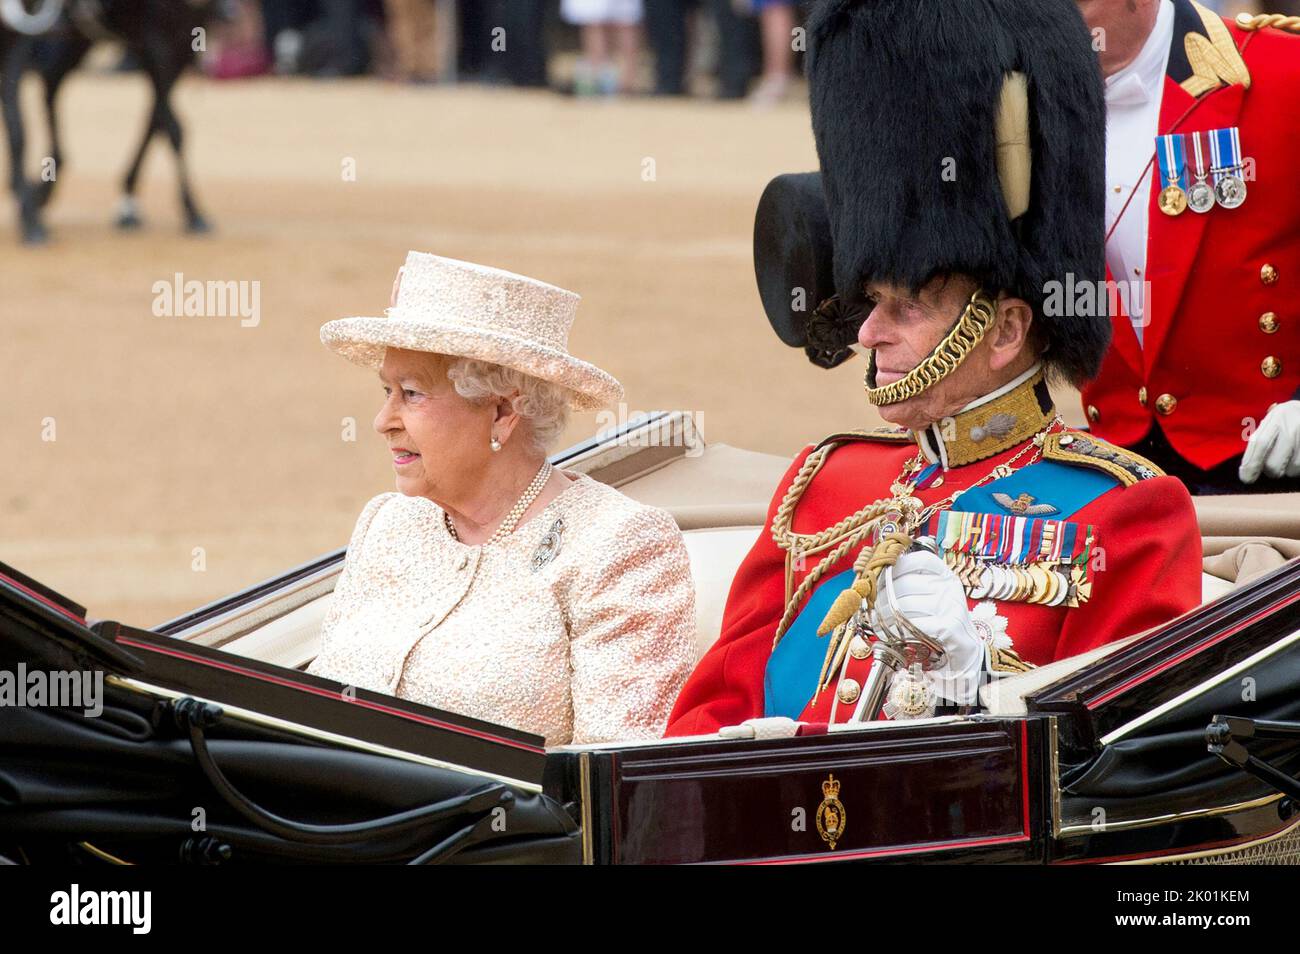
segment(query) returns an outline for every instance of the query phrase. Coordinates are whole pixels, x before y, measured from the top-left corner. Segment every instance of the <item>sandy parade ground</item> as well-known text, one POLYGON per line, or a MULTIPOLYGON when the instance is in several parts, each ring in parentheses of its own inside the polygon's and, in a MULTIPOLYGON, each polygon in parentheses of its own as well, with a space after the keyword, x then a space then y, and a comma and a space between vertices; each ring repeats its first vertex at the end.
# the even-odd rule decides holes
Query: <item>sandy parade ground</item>
MULTIPOLYGON (((703 100, 590 102, 549 94, 468 87, 406 88, 371 80, 325 82, 272 79, 225 84, 187 77, 176 96, 198 198, 217 230, 204 238, 183 234, 169 149, 155 142, 140 191, 145 230, 123 235, 111 226, 119 182, 145 117, 146 88, 141 77, 80 74, 68 83, 62 103, 66 154, 44 248, 20 247, 9 201, 0 239, 0 559, 88 605, 91 615, 149 626, 343 544, 364 501, 392 486, 391 464, 370 422, 382 398, 377 379, 330 354, 318 341, 318 326, 333 317, 383 313, 394 271, 410 248, 509 268, 582 293, 572 350, 616 374, 627 385, 627 412, 677 407, 694 413, 706 439, 787 455, 833 430, 878 422, 862 396, 860 360, 825 373, 779 343, 767 326, 753 282, 751 232, 756 199, 771 176, 817 165, 805 105, 796 101, 766 112, 703 100), (241 282, 256 316, 155 316, 155 283, 174 284, 180 280, 241 282)), ((593 434, 596 416, 575 416, 561 447, 593 434)), ((39 132, 28 149, 31 173, 46 149, 39 132)), ((28 88, 28 123, 41 128, 34 88, 28 88)))

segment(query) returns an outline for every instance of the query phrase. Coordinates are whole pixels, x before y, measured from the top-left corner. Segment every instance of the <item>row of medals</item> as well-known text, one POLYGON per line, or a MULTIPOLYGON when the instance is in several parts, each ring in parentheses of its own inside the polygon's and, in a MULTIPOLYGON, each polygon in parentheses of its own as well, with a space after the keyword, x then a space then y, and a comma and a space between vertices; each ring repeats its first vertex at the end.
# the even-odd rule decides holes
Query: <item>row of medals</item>
POLYGON ((1179 215, 1187 209, 1203 214, 1208 212, 1217 204, 1226 209, 1234 209, 1244 204, 1247 189, 1243 179, 1235 173, 1242 167, 1234 166, 1227 170, 1229 174, 1222 177, 1211 187, 1202 176, 1185 192, 1177 179, 1172 179, 1159 195, 1158 204, 1162 212, 1171 216, 1179 215))
POLYGON ((1022 602, 1050 606, 1076 606, 1089 599, 1091 583, 1086 580, 1084 569, 1077 565, 1067 568, 1054 564, 1038 562, 1019 566, 1004 566, 980 561, 970 555, 947 551, 944 555, 945 563, 957 574, 971 599, 1022 602))

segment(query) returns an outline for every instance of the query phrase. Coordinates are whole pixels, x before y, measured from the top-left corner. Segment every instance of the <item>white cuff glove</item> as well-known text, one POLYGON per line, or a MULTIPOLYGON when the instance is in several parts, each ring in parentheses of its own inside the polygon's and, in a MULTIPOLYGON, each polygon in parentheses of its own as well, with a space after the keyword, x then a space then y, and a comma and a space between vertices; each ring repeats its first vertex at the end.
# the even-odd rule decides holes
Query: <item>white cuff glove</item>
POLYGON ((1244 483, 1253 483, 1262 475, 1273 478, 1290 478, 1300 476, 1300 399, 1276 404, 1267 414, 1248 442, 1239 470, 1239 478, 1244 483))
POLYGON ((893 618, 894 608, 918 629, 943 646, 945 653, 938 666, 926 674, 938 697, 962 705, 977 705, 980 674, 986 667, 986 647, 971 619, 964 588, 952 570, 935 554, 925 551, 910 551, 900 557, 892 570, 892 587, 882 579, 871 622, 879 631, 882 621, 888 629, 901 629, 893 618), (893 606, 888 597, 892 590, 893 606))
POLYGON ((746 720, 738 725, 722 727, 718 732, 720 737, 726 739, 753 740, 793 738, 797 734, 800 726, 805 724, 786 717, 765 717, 746 720))

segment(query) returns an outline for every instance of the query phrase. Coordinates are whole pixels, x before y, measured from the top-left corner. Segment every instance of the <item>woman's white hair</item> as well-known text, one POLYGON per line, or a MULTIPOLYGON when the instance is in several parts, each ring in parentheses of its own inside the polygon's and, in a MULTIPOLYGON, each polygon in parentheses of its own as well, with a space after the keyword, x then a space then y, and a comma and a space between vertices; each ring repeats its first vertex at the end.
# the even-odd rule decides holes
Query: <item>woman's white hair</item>
POLYGON ((449 367, 447 374, 459 396, 477 402, 495 400, 519 391, 513 402, 514 409, 529 425, 533 444, 543 453, 547 452, 566 427, 570 402, 570 392, 562 386, 536 378, 516 370, 476 359, 456 358, 449 367))

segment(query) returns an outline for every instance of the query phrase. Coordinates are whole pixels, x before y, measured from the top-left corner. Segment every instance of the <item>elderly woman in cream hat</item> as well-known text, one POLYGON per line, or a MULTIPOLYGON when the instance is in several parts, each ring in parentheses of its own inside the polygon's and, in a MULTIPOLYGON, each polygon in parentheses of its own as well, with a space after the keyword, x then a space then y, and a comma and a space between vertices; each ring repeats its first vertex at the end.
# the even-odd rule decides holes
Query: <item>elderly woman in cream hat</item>
POLYGON ((564 474, 550 465, 545 454, 564 426, 568 408, 595 409, 622 398, 622 387, 609 374, 568 354, 567 341, 579 296, 543 282, 481 266, 411 251, 398 276, 387 318, 346 318, 324 324, 320 337, 334 352, 378 372, 384 399, 373 425, 388 443, 399 493, 383 493, 366 504, 353 533, 311 673, 544 736, 548 745, 659 737, 672 704, 693 664, 694 593, 685 546, 672 518, 582 474, 564 474))

